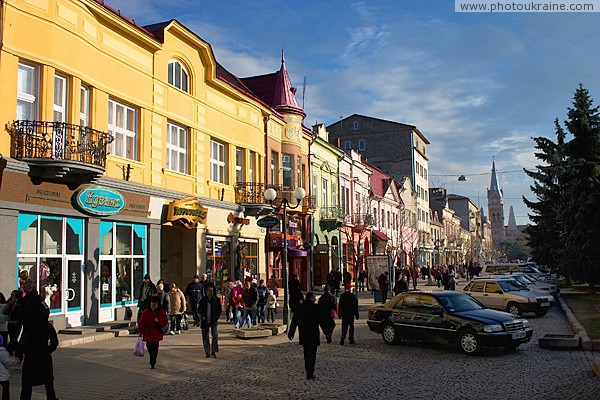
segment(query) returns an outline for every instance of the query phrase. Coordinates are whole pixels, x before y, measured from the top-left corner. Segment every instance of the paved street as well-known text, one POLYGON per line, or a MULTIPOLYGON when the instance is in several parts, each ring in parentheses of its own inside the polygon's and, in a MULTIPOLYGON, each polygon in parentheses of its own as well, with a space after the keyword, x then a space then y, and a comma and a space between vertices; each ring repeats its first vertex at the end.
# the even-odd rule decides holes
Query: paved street
MULTIPOLYGON (((552 351, 539 348, 537 339, 546 333, 571 333, 559 309, 555 307, 543 318, 527 315, 534 328, 534 340, 513 351, 491 350, 478 357, 464 356, 453 346, 407 342, 394 346, 385 345, 380 336, 370 332, 365 322, 367 305, 372 304, 372 299, 361 298, 361 319, 357 324, 356 345, 340 346, 338 340, 329 345, 323 342, 318 351, 315 381, 306 381, 303 366, 302 350, 296 337, 290 344, 285 335, 264 339, 245 341, 231 337, 229 323, 222 323, 218 359, 205 359, 198 328, 177 336, 168 336, 161 344, 156 370, 150 370, 147 356, 142 359, 131 355, 136 336, 117 338, 57 349, 54 358, 57 394, 60 399, 196 399, 205 398, 284 399, 345 399, 375 397, 382 399, 529 399, 600 399, 600 379, 595 377, 583 351, 552 351)), ((15 399, 20 392, 20 371, 13 371, 10 388, 15 399)), ((45 399, 42 387, 36 387, 33 399, 45 399)), ((333 335, 339 338, 340 321, 333 335)))

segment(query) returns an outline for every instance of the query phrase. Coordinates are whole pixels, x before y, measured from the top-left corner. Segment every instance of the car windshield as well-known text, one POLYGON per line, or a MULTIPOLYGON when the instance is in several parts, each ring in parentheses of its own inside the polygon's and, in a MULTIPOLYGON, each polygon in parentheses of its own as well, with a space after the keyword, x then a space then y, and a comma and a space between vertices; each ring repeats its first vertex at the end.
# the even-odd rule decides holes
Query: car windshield
POLYGON ((448 312, 460 312, 477 310, 485 308, 481 303, 471 297, 467 295, 454 295, 450 296, 443 296, 437 297, 448 312))
POLYGON ((524 285, 527 285, 531 283, 528 279, 521 275, 515 275, 511 277, 520 283, 524 285))
POLYGON ((527 289, 524 285, 520 283, 515 280, 499 280, 498 283, 504 292, 527 290, 527 289))

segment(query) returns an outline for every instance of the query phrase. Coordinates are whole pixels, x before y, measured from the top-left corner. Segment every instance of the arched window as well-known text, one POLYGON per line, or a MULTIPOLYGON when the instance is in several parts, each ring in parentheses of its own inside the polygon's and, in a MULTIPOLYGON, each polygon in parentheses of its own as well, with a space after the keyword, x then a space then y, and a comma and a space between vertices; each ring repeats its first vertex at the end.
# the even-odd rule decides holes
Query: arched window
POLYGON ((181 63, 175 60, 170 60, 168 67, 168 83, 176 87, 185 92, 188 92, 188 87, 189 77, 188 73, 181 63))

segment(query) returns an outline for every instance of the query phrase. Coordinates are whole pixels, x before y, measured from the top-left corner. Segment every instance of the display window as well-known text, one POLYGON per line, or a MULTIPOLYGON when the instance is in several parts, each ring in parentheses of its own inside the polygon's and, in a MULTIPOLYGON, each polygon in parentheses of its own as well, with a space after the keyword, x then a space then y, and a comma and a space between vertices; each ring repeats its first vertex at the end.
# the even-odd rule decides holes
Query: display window
POLYGON ((220 294, 223 282, 227 280, 229 276, 232 272, 231 267, 231 260, 232 256, 231 251, 231 243, 229 238, 219 237, 207 237, 205 246, 206 248, 206 269, 207 279, 214 282, 218 293, 220 294))

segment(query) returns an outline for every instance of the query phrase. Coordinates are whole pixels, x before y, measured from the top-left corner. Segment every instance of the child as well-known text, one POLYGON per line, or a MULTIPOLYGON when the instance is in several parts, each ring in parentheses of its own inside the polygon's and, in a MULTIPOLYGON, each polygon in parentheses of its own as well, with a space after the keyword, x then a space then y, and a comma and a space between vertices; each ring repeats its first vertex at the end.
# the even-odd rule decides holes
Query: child
POLYGON ((159 343, 163 338, 163 328, 168 326, 168 321, 166 313, 159 305, 160 301, 157 296, 152 296, 150 299, 150 308, 145 309, 142 313, 138 327, 139 335, 142 336, 148 350, 150 357, 150 363, 151 369, 155 368, 156 361, 159 347, 159 343))
POLYGON ((9 381, 10 375, 7 367, 15 367, 21 362, 18 358, 11 355, 7 351, 4 346, 4 341, 2 337, 0 337, 0 384, 2 387, 2 400, 9 400, 9 387, 10 383, 9 381))
POLYGON ((274 316, 277 312, 277 299, 275 295, 273 290, 269 290, 269 294, 267 300, 267 322, 269 322, 273 323, 275 320, 274 316))

